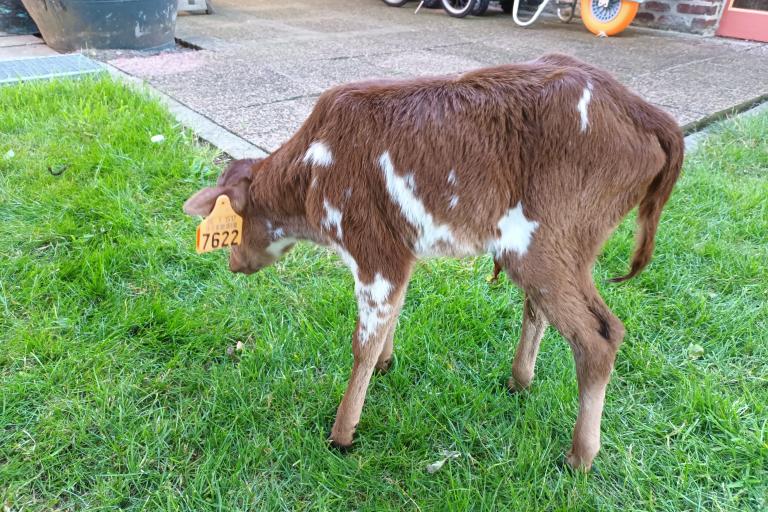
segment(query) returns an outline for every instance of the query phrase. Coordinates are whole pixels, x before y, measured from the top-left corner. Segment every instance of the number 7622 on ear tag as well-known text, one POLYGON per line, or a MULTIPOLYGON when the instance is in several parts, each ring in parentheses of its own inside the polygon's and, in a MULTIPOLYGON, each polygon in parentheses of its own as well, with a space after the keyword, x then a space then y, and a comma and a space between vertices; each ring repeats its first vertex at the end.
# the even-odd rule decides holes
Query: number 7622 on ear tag
POLYGON ((197 228, 196 239, 196 253, 204 253, 230 246, 241 244, 243 218, 233 210, 228 196, 223 194, 216 199, 215 205, 209 216, 204 219, 197 228))

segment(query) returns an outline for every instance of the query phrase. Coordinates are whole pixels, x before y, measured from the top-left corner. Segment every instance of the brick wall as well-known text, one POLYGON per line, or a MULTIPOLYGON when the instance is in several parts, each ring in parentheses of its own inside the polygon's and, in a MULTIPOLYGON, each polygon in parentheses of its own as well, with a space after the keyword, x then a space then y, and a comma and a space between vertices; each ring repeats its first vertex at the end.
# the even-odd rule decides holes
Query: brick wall
POLYGON ((637 16, 634 21, 634 25, 673 30, 709 35, 713 34, 717 26, 723 6, 723 0, 649 0, 640 5, 637 16))

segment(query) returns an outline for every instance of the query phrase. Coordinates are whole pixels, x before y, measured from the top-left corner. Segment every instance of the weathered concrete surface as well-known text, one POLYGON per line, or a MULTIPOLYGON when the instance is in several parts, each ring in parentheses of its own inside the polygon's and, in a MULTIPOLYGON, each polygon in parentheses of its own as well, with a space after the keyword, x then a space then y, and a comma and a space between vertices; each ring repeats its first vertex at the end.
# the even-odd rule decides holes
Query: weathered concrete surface
POLYGON ((267 153, 244 139, 189 108, 154 88, 148 86, 140 79, 129 75, 113 66, 107 65, 107 70, 116 78, 130 84, 140 91, 148 93, 163 104, 180 123, 194 131, 197 136, 212 144, 235 159, 265 157, 267 153))
POLYGON ((515 26, 510 17, 496 11, 482 18, 452 19, 439 10, 424 10, 414 16, 415 3, 400 9, 387 7, 379 0, 217 0, 215 15, 178 17, 177 37, 204 50, 148 57, 132 57, 110 62, 120 69, 150 81, 155 87, 257 146, 271 152, 289 137, 306 117, 321 92, 334 84, 375 77, 403 77, 461 71, 494 64, 528 60, 549 52, 565 52, 610 70, 623 82, 649 100, 667 109, 682 125, 689 126, 714 113, 768 95, 768 45, 631 28, 616 38, 596 38, 576 22, 566 26, 555 20, 543 20, 526 29, 515 26))
POLYGON ((31 57, 57 55, 58 53, 46 46, 42 39, 29 35, 14 35, 3 32, 0 32, 0 61, 7 60, 12 60, 31 57))

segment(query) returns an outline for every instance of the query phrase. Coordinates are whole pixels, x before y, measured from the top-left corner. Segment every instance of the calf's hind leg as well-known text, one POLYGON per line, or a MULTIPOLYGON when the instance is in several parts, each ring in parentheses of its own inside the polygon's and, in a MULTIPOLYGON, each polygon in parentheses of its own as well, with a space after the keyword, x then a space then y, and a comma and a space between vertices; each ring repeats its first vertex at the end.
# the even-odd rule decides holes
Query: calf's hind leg
POLYGON ((572 349, 578 383, 579 411, 573 434, 572 446, 567 455, 567 461, 572 467, 588 471, 600 448, 600 428, 606 389, 618 349, 623 339, 625 331, 621 322, 608 308, 595 288, 590 276, 584 276, 580 279, 564 280, 576 286, 565 286, 545 299, 541 303, 550 321, 568 341, 572 349))
MULTIPOLYGON (((600 427, 606 389, 618 349, 623 339, 625 331, 621 322, 606 305, 595 288, 590 272, 586 271, 578 275, 569 269, 591 267, 586 265, 564 265, 547 261, 545 257, 537 258, 535 268, 524 269, 522 286, 531 300, 543 313, 545 317, 569 343, 573 352, 578 383, 579 411, 573 433, 572 447, 567 454, 567 462, 574 468, 589 470, 600 447, 600 427)), ((534 336, 525 336, 531 331, 524 329, 522 347, 533 347, 534 336)), ((532 357, 522 359, 521 368, 532 368, 532 357)), ((521 374, 521 380, 526 376, 521 374)))
POLYGON ((592 285, 592 292, 581 305, 580 316, 562 322, 564 332, 572 332, 570 342, 574 358, 578 383, 579 403, 579 411, 574 430, 571 450, 567 454, 567 461, 572 467, 588 471, 600 448, 600 432, 605 394, 619 346, 624 336, 624 327, 617 317, 610 311, 592 285))

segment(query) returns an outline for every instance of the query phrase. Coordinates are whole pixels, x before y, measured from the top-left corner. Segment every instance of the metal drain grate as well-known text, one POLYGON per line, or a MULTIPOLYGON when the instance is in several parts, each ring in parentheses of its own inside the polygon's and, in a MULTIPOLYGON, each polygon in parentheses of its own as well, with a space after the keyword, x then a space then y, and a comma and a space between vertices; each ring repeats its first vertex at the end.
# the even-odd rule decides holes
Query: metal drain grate
POLYGON ((71 54, 3 61, 0 61, 0 84, 22 81, 96 73, 106 70, 98 63, 80 54, 71 54))

